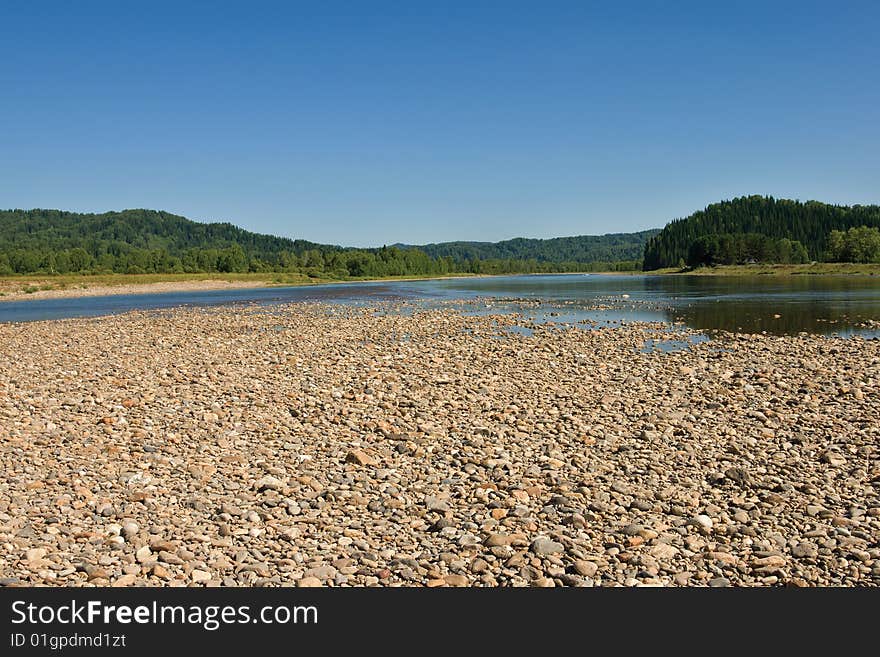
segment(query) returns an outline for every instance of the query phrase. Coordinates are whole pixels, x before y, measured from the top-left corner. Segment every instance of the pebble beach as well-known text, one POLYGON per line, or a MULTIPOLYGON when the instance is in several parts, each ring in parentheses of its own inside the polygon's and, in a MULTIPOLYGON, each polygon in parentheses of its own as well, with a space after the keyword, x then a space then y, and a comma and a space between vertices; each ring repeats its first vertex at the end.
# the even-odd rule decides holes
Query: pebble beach
POLYGON ((635 322, 614 326, 538 324, 501 314, 470 315, 452 307, 427 310, 398 303, 358 307, 306 303, 275 306, 232 306, 139 312, 96 318, 0 324, 0 586, 515 586, 878 586, 880 575, 880 339, 721 333, 671 353, 646 347, 654 339, 690 342, 697 333, 681 326, 635 322))

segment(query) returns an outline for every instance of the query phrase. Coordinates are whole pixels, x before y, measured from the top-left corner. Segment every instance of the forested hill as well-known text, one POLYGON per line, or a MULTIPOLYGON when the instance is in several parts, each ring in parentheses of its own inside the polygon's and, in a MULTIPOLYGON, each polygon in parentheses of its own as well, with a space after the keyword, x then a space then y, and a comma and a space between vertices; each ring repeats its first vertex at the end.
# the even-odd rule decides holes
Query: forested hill
POLYGON ((299 271, 308 266, 323 270, 327 258, 342 248, 250 232, 228 223, 199 223, 165 212, 140 209, 94 214, 77 213, 55 210, 36 209, 0 211, 0 274, 21 273, 115 272, 130 273, 285 271, 299 271))
POLYGON ((508 259, 517 260, 535 259, 539 262, 612 262, 640 260, 647 240, 660 232, 659 228, 639 232, 540 239, 517 238, 498 242, 455 242, 435 243, 417 246, 397 244, 401 248, 418 248, 432 257, 450 257, 457 262, 476 260, 508 259))
POLYGON ((228 223, 200 223, 164 212, 143 209, 91 214, 39 209, 0 211, 0 275, 40 273, 105 272, 136 273, 209 272, 299 272, 314 276, 337 278, 443 274, 457 272, 484 273, 520 273, 638 269, 645 241, 653 232, 539 240, 516 239, 496 244, 460 243, 422 247, 389 247, 361 249, 328 245, 249 232, 228 223))
POLYGON ((811 260, 824 260, 827 254, 829 236, 833 230, 841 231, 862 226, 880 227, 880 205, 850 206, 831 205, 815 201, 804 202, 760 196, 748 196, 713 204, 687 217, 670 222, 659 234, 648 240, 644 250, 643 269, 648 270, 678 266, 693 259, 692 247, 696 245, 702 247, 707 239, 736 240, 735 236, 762 235, 775 240, 788 240, 802 244, 811 260))
POLYGON ((80 247, 97 256, 104 249, 124 249, 166 250, 170 256, 180 256, 189 248, 220 249, 237 244, 247 251, 263 253, 296 252, 317 248, 333 248, 302 240, 297 240, 250 232, 228 223, 200 223, 166 212, 140 209, 98 214, 85 214, 55 210, 36 209, 0 211, 0 247, 4 250, 12 248, 54 251, 80 247))

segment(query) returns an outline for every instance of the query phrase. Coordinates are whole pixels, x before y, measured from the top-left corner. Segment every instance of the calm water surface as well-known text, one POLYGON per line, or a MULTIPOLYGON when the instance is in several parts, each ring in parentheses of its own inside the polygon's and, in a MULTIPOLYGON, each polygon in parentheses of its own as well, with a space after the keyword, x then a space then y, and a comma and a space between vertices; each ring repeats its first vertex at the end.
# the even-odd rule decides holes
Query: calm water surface
POLYGON ((802 332, 880 337, 880 329, 864 325, 871 320, 880 322, 880 277, 754 277, 563 275, 518 276, 285 287, 17 301, 0 303, 0 323, 91 316, 186 305, 271 304, 310 301, 361 304, 385 300, 408 300, 426 308, 459 299, 472 301, 463 307, 467 312, 522 312, 536 321, 577 322, 586 319, 604 323, 627 321, 679 321, 694 329, 794 334, 802 332))

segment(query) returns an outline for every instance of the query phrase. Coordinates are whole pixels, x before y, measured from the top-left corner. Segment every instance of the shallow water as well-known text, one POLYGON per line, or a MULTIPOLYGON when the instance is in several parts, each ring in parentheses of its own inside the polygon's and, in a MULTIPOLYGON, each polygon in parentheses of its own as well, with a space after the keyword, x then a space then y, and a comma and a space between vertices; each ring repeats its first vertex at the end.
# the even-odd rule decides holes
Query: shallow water
POLYGON ((743 277, 596 275, 493 276, 489 277, 223 290, 16 301, 0 303, 0 323, 91 316, 186 305, 256 304, 265 305, 303 301, 314 301, 358 305, 379 301, 398 300, 414 302, 420 307, 449 306, 453 300, 465 300, 460 306, 465 312, 485 314, 519 312, 532 322, 602 326, 637 321, 678 321, 694 329, 768 333, 782 335, 802 332, 880 337, 880 328, 865 325, 869 320, 880 321, 880 278, 839 276, 743 277))

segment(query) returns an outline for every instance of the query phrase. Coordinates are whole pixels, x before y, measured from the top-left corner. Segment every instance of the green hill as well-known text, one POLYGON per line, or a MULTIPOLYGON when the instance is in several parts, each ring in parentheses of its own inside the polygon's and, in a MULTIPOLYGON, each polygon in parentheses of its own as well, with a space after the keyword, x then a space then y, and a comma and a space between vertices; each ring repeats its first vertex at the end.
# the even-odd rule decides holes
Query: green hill
POLYGON ((0 211, 0 274, 103 272, 138 273, 207 272, 297 272, 334 278, 443 274, 455 272, 496 273, 554 272, 611 269, 637 269, 644 243, 653 232, 536 240, 518 239, 492 244, 463 242, 412 247, 395 246, 370 249, 348 248, 249 232, 228 223, 198 223, 170 213, 143 209, 93 214, 38 209, 0 211))
POLYGON ((245 271, 252 260, 257 266, 281 262, 285 255, 306 253, 310 250, 331 251, 340 249, 309 242, 253 233, 227 223, 199 223, 169 213, 142 209, 96 214, 86 214, 52 210, 37 209, 0 211, 0 270, 15 273, 54 272, 63 273, 90 270, 127 272, 206 271, 245 271))
POLYGON ((831 205, 815 201, 804 202, 760 196, 748 196, 713 204, 685 218, 674 220, 648 241, 644 249, 643 268, 647 270, 678 266, 682 263, 697 264, 738 260, 761 260, 762 255, 769 261, 784 261, 782 253, 792 254, 789 262, 796 262, 802 246, 810 260, 824 260, 828 254, 831 231, 843 231, 861 226, 880 227, 880 205, 852 206, 831 205))
POLYGON ((456 263, 465 263, 475 260, 523 260, 534 259, 540 263, 577 262, 582 263, 636 261, 640 260, 647 240, 660 232, 658 228, 634 233, 618 233, 595 236, 591 235, 545 239, 534 239, 518 238, 497 242, 468 242, 464 241, 437 243, 415 246, 397 244, 400 248, 418 248, 433 257, 451 257, 456 263))
POLYGON ((25 210, 0 211, 0 245, 53 250, 82 247, 97 253, 106 248, 120 248, 163 249, 178 257, 189 248, 222 248, 237 244, 250 251, 265 252, 296 251, 317 248, 321 245, 302 240, 295 240, 250 232, 228 223, 200 223, 166 212, 140 209, 98 214, 84 214, 54 210, 25 210))

